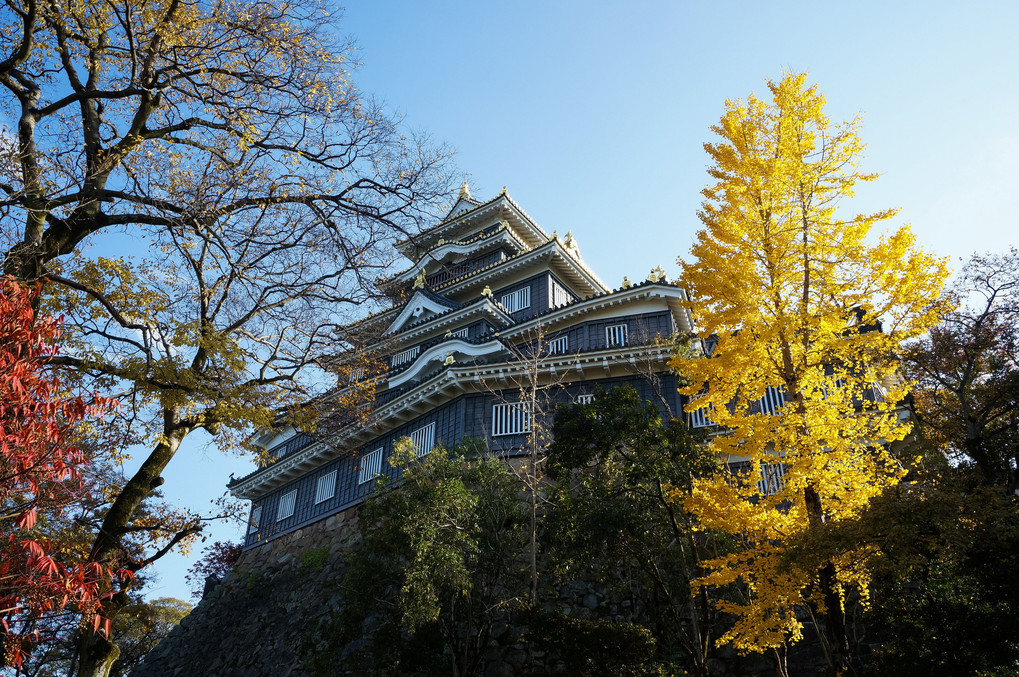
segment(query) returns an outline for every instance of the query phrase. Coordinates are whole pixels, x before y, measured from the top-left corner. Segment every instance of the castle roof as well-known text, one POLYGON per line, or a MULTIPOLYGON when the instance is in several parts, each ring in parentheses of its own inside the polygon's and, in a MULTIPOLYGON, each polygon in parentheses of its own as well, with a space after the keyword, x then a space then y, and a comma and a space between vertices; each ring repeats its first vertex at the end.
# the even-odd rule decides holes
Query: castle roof
POLYGON ((462 197, 447 216, 437 224, 415 235, 399 241, 395 244, 397 251, 416 262, 424 253, 433 248, 440 239, 458 239, 487 220, 492 220, 493 225, 499 220, 506 220, 519 239, 528 247, 534 247, 548 240, 549 236, 503 189, 497 196, 483 203, 466 202, 462 197), (470 208, 457 209, 457 205, 470 208))

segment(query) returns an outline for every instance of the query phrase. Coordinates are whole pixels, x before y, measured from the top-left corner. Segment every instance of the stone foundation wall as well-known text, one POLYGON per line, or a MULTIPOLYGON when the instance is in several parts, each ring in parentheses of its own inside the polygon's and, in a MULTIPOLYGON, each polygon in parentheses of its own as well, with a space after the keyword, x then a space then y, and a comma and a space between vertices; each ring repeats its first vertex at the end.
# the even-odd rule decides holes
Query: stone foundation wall
MULTIPOLYGON (((140 665, 130 677, 315 677, 344 674, 337 665, 333 673, 329 662, 323 671, 321 653, 330 650, 330 643, 323 633, 344 601, 340 584, 345 572, 344 552, 359 542, 356 507, 244 552, 234 570, 220 584, 210 585, 202 601, 140 665)), ((520 642, 518 629, 509 625, 508 618, 496 624, 486 657, 485 677, 513 677, 530 674, 565 674, 562 663, 520 642)), ((629 600, 614 599, 598 584, 574 581, 560 585, 546 596, 546 608, 559 608, 566 615, 586 619, 602 618, 626 622, 641 613, 629 600)), ((740 657, 724 649, 711 665, 714 674, 742 677, 769 677, 775 675, 770 658, 763 656, 740 657)), ((802 643, 789 657, 793 675, 825 675, 824 655, 816 644, 802 643)))

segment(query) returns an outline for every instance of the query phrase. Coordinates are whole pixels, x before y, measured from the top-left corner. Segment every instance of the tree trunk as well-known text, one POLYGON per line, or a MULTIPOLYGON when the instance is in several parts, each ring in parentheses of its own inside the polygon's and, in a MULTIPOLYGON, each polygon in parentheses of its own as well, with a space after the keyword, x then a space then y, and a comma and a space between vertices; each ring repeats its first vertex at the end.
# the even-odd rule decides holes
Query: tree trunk
MULTIPOLYGON (((833 561, 829 560, 820 566, 816 573, 819 587, 823 597, 823 609, 816 609, 816 616, 821 620, 823 637, 828 644, 828 652, 832 674, 839 677, 850 667, 850 651, 836 569, 833 561)), ((822 526, 824 519, 820 498, 815 489, 809 485, 804 491, 806 509, 812 526, 822 526)))
MULTIPOLYGON (((101 563, 108 564, 120 557, 122 552, 120 539, 126 534, 138 508, 163 482, 161 474, 178 449, 184 438, 193 428, 181 422, 177 408, 166 408, 164 412, 164 440, 157 444, 138 470, 121 490, 107 514, 93 544, 92 556, 101 563)), ((76 677, 107 677, 120 652, 110 639, 88 629, 81 631, 79 639, 80 661, 76 677)), ((114 591, 112 597, 104 603, 101 612, 103 618, 111 620, 128 603, 126 589, 114 591)), ((133 571, 142 566, 142 562, 134 563, 133 571)), ((111 586, 117 581, 110 581, 111 586)))

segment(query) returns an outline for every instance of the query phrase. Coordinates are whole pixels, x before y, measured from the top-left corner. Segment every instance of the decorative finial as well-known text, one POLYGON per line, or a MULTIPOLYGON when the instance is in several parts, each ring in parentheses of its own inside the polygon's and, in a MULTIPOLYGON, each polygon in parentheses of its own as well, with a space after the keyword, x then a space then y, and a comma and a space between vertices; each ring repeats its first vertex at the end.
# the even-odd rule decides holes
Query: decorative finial
POLYGON ((559 236, 558 235, 556 230, 553 230, 550 237, 550 240, 557 240, 559 236))
POLYGON ((653 268, 647 278, 648 281, 655 283, 665 281, 666 277, 665 273, 660 265, 653 268))
POLYGON ((632 283, 629 281, 627 276, 624 276, 621 286, 621 289, 628 289, 632 287, 632 283))
POLYGON ((423 289, 426 284, 426 278, 424 269, 422 269, 416 277, 413 284, 413 289, 423 289))
POLYGON ((469 200, 473 198, 472 197, 469 188, 468 182, 465 180, 461 186, 459 192, 459 199, 465 199, 469 200))
POLYGON ((437 242, 437 246, 441 246, 445 244, 446 244, 446 240, 444 238, 440 238, 437 242))
POLYGON ((577 249, 577 243, 573 235, 572 236, 572 231, 568 231, 564 241, 564 246, 568 249, 577 249))
POLYGON ((449 339, 447 338, 452 338, 453 334, 451 329, 445 333, 444 338, 449 339))
POLYGON ((509 229, 510 225, 508 221, 504 219, 501 219, 499 223, 500 226, 505 229, 509 229))
POLYGON ((504 196, 507 195, 507 190, 506 186, 503 186, 498 195, 500 196, 504 196))
POLYGON ((455 363, 455 359, 452 353, 448 353, 450 354, 447 354, 443 362, 444 366, 448 366, 451 365, 455 363))
POLYGON ((493 292, 490 287, 491 286, 486 285, 483 290, 482 289, 481 295, 486 297, 491 298, 493 297, 493 292))

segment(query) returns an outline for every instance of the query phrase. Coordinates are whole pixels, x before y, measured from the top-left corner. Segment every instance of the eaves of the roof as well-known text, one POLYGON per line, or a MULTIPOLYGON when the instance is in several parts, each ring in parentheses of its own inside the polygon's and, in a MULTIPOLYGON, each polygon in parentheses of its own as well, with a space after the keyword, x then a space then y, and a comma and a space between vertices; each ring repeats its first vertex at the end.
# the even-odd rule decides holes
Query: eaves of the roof
MULTIPOLYGON (((461 394, 512 387, 514 380, 524 377, 535 365, 531 363, 514 360, 480 365, 446 365, 436 373, 378 409, 374 414, 377 424, 370 429, 359 424, 349 426, 327 442, 319 441, 293 454, 230 483, 227 487, 238 497, 251 499, 274 489, 371 438, 395 428, 426 410, 438 406, 437 401, 447 395, 445 401, 461 394)), ((665 365, 670 356, 669 346, 647 345, 594 350, 568 355, 548 356, 541 359, 537 372, 551 378, 561 378, 572 373, 582 380, 587 372, 603 370, 607 376, 652 363, 665 365)))
POLYGON ((627 302, 647 295, 657 289, 676 297, 677 303, 673 313, 680 313, 677 324, 685 332, 692 333, 693 329, 688 310, 685 305, 687 301, 686 292, 675 283, 647 280, 627 287, 615 289, 574 301, 568 304, 548 309, 516 324, 507 330, 507 336, 528 331, 536 325, 553 323, 561 318, 568 318, 579 313, 589 312, 599 306, 616 302, 627 302))
POLYGON ((488 240, 504 233, 520 246, 521 250, 526 250, 526 245, 509 229, 502 225, 491 232, 464 240, 437 243, 421 256, 418 262, 408 267, 379 283, 380 288, 387 289, 401 283, 407 283, 415 272, 422 268, 427 258, 430 254, 443 247, 456 246, 466 246, 488 240))
POLYGON ((525 263, 529 257, 537 259, 543 255, 554 251, 559 252, 565 261, 567 260, 579 269, 594 293, 603 293, 609 290, 604 284, 583 262, 578 256, 570 253, 557 238, 552 238, 542 245, 507 258, 445 282, 434 289, 449 293, 471 281, 477 282, 482 281, 484 277, 499 270, 509 270, 521 263, 525 263))
POLYGON ((494 205, 504 195, 501 193, 485 202, 477 202, 471 198, 470 202, 475 205, 472 209, 460 212, 454 215, 449 215, 434 225, 421 231, 413 236, 406 238, 397 241, 394 246, 400 251, 410 245, 414 244, 415 240, 420 240, 426 238, 438 230, 444 229, 451 224, 468 217, 476 215, 476 213, 486 207, 494 205))

